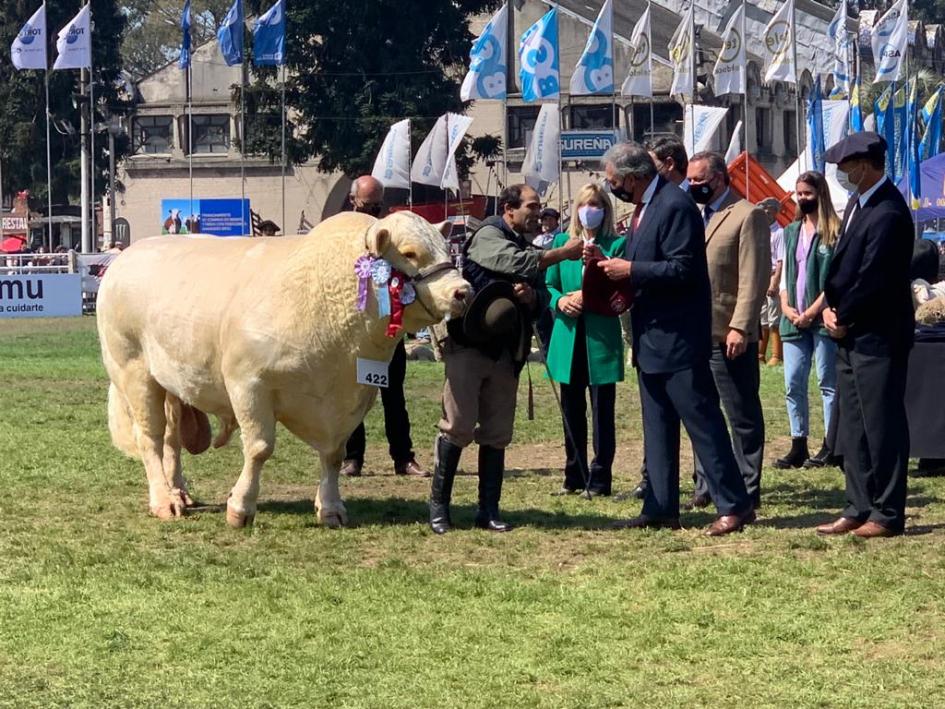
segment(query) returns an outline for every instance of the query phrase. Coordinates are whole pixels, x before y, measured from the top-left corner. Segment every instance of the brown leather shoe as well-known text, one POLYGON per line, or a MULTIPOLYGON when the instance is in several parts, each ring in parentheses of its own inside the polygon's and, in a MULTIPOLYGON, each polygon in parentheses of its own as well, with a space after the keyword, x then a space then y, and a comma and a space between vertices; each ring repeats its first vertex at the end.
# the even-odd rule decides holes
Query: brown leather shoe
POLYGON ((903 531, 897 531, 873 521, 867 521, 851 532, 861 538, 871 538, 892 537, 901 535, 903 531))
POLYGON ((406 475, 418 477, 430 477, 430 473, 421 468, 414 458, 404 463, 395 464, 395 469, 394 471, 396 475, 406 475))
POLYGON ((681 526, 678 518, 660 519, 641 514, 636 517, 614 522, 613 527, 617 529, 661 529, 680 530, 681 526))
POLYGON ((351 459, 344 460, 340 471, 342 475, 350 477, 357 477, 362 476, 363 462, 351 459))
POLYGON ((706 535, 714 537, 727 535, 741 530, 747 525, 753 523, 756 519, 756 514, 752 508, 747 512, 740 515, 723 515, 717 518, 706 530, 706 535))
POLYGON ((826 524, 820 525, 816 528, 816 532, 821 535, 837 535, 849 533, 859 528, 863 523, 853 518, 841 517, 833 522, 826 524))

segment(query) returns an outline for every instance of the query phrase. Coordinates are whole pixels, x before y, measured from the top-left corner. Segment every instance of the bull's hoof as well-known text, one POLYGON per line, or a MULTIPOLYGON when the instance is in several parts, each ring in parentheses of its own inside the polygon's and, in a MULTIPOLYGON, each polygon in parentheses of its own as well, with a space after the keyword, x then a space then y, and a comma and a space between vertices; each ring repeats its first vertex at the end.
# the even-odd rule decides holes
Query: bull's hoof
POLYGON ((226 513, 226 523, 232 528, 240 529, 248 526, 252 526, 255 517, 255 513, 250 513, 239 511, 227 504, 226 513))
POLYGON ((178 519, 184 515, 186 510, 186 506, 181 496, 174 491, 164 502, 157 504, 152 504, 149 509, 151 515, 163 521, 168 521, 178 519))
POLYGON ((322 508, 317 510, 317 518, 319 523, 328 528, 339 528, 347 525, 348 521, 346 510, 342 507, 328 509, 322 508))

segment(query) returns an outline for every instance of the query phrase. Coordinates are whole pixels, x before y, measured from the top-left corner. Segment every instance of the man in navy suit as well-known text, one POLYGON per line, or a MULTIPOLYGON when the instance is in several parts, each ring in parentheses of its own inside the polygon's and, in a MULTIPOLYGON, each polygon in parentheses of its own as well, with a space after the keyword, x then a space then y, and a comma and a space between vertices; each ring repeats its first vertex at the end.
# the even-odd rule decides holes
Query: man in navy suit
POLYGON ((905 199, 885 175, 886 140, 874 133, 864 132, 848 136, 826 152, 826 161, 838 164, 853 194, 844 213, 844 221, 825 285, 824 325, 839 344, 837 361, 838 439, 844 459, 847 505, 839 519, 816 529, 821 535, 850 533, 865 538, 894 536, 904 532, 909 436, 904 400, 909 350, 913 343, 914 321, 909 272, 914 243, 914 223, 905 199))
POLYGON ((709 365, 712 347, 711 326, 711 295, 706 258, 703 220, 691 197, 660 176, 649 153, 639 145, 628 142, 615 145, 603 158, 604 169, 614 197, 636 205, 624 258, 604 259, 601 266, 612 280, 627 280, 635 295, 631 319, 633 362, 638 371, 643 413, 645 456, 650 479, 640 515, 619 525, 631 528, 679 528, 679 469, 680 423, 685 425, 695 452, 704 465, 709 492, 720 515, 705 533, 716 537, 740 530, 755 519, 752 503, 736 462, 709 365))

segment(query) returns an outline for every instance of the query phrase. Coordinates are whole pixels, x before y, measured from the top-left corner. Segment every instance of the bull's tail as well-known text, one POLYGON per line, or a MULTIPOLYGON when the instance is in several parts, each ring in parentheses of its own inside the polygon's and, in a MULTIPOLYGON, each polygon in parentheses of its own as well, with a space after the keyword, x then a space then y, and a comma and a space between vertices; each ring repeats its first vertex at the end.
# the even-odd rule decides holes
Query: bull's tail
POLYGON ((140 457, 134 433, 134 424, 130 409, 124 397, 115 384, 111 383, 109 387, 108 398, 108 424, 111 437, 114 446, 129 456, 135 458, 140 457))

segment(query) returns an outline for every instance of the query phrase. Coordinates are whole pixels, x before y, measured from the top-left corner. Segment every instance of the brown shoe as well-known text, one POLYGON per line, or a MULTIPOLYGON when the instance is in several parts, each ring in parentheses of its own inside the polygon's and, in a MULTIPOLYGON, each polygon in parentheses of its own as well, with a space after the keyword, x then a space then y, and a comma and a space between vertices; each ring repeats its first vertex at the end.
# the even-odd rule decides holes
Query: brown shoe
POLYGON ((358 477, 362 475, 363 463, 362 461, 358 461, 354 459, 344 459, 340 472, 343 475, 350 477, 358 477))
POLYGON ((661 529, 680 530, 681 526, 678 518, 659 519, 640 514, 636 517, 617 521, 613 523, 613 527, 617 529, 661 529))
POLYGON ((873 521, 867 521, 851 532, 861 538, 871 538, 892 537, 901 535, 903 531, 897 531, 873 521))
POLYGON ((816 532, 821 535, 837 535, 849 533, 861 527, 863 523, 853 518, 841 517, 833 522, 826 524, 820 525, 816 528, 816 532))
POLYGON ((723 515, 717 518, 706 530, 706 535, 714 537, 727 535, 739 531, 743 530, 746 525, 753 523, 756 519, 756 515, 753 509, 740 515, 723 515))
POLYGON ((430 477, 430 473, 421 468, 414 458, 404 463, 396 463, 394 471, 396 475, 406 475, 418 477, 430 477))

